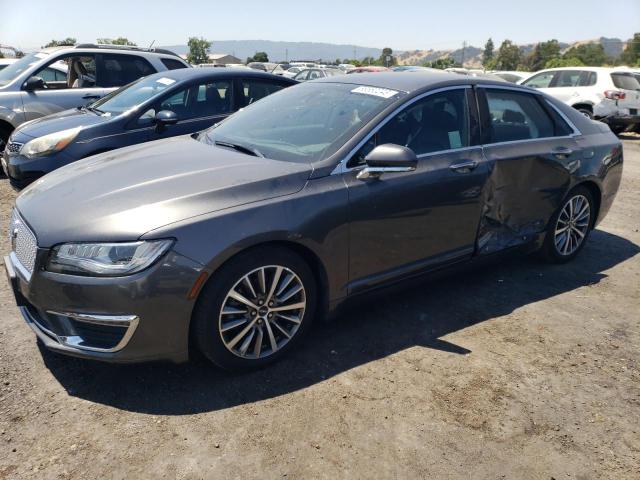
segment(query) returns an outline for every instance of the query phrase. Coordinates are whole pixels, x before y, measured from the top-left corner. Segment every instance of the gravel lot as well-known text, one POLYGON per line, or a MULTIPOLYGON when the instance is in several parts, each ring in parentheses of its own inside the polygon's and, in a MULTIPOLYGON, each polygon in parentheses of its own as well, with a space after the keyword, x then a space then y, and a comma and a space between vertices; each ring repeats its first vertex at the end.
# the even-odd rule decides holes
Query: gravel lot
MULTIPOLYGON (((0 478, 374 478, 640 479, 640 373, 638 369, 640 329, 640 137, 625 139, 625 174, 615 206, 575 263, 552 267, 529 257, 518 257, 480 269, 412 287, 344 312, 335 322, 317 325, 304 348, 266 370, 238 375, 221 372, 199 360, 183 365, 158 364, 111 366, 57 356, 39 348, 33 334, 21 318, 4 279, 0 283, 0 478)), ((4 226, 15 196, 4 180, 0 182, 1 222, 4 226)), ((2 235, 1 251, 7 251, 6 237, 2 235)))

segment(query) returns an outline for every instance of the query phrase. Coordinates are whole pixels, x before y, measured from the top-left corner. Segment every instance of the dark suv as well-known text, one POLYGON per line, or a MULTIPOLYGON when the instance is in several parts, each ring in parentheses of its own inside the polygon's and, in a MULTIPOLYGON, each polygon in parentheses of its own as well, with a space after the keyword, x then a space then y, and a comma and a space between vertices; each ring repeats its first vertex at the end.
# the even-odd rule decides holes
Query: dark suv
POLYGON ((187 63, 174 53, 167 50, 155 50, 107 45, 84 44, 80 45, 49 48, 27 55, 0 71, 0 151, 4 150, 4 144, 14 129, 25 122, 67 109, 77 107, 99 99, 113 90, 137 79, 157 72, 190 67, 187 63))

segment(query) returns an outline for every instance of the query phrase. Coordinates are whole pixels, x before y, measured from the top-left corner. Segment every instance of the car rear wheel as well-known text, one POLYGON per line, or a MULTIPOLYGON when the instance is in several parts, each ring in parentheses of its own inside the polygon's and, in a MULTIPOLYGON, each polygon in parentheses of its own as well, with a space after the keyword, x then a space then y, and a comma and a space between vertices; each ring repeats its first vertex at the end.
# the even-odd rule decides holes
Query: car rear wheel
POLYGON ((544 244, 542 250, 543 255, 549 260, 555 263, 562 263, 570 261, 577 256, 585 244, 594 222, 594 201, 591 193, 586 187, 577 187, 569 193, 549 223, 544 244))
POLYGON ((585 107, 578 107, 577 109, 581 114, 590 119, 593 119, 593 112, 589 109, 585 107))
POLYGON ((316 283, 310 268, 300 256, 286 249, 268 247, 252 250, 233 259, 212 276, 202 292, 194 313, 194 339, 204 355, 218 366, 232 370, 256 368, 275 361, 299 343, 312 322, 316 308, 316 283))

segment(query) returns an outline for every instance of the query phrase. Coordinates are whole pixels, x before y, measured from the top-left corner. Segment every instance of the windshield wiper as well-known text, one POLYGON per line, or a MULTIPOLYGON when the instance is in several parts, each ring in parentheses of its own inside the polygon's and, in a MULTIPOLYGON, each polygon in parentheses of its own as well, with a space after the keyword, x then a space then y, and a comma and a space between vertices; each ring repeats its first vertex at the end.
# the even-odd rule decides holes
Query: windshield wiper
POLYGON ((249 147, 225 141, 215 141, 214 143, 215 145, 234 149, 234 150, 248 154, 254 156, 264 158, 264 155, 258 150, 254 148, 249 147))

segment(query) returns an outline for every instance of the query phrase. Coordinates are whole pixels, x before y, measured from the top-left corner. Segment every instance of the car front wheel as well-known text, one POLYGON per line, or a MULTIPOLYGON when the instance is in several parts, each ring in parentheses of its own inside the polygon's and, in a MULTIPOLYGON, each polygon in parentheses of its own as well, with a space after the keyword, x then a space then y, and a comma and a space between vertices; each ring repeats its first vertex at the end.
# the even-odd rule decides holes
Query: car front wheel
POLYGON ((310 268, 299 255, 286 249, 268 247, 252 250, 233 259, 214 274, 202 292, 194 313, 194 333, 197 344, 206 357, 222 368, 233 370, 259 367, 276 360, 300 342, 312 322, 316 307, 316 283, 310 268))
POLYGON ((542 252, 547 259, 556 263, 563 263, 571 260, 576 257, 585 244, 593 224, 594 216, 594 201, 591 193, 586 187, 577 187, 569 193, 558 210, 550 220, 542 252))

